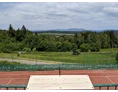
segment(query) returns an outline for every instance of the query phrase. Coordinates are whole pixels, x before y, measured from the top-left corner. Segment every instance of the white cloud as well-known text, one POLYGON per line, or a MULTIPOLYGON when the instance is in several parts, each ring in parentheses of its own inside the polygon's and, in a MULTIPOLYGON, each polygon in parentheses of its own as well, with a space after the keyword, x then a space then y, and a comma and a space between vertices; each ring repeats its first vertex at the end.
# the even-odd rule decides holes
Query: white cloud
MULTIPOLYGON (((38 2, 36 3, 3 3, 2 6, 5 6, 0 9, 0 24, 7 26, 5 27, 7 28, 9 24, 11 24, 16 28, 21 27, 23 24, 30 29, 42 29, 59 28, 63 28, 78 27, 88 29, 92 29, 113 28, 118 28, 114 23, 118 23, 117 14, 118 16, 118 3, 90 3, 84 2, 86 3, 78 2, 64 3, 52 2, 54 3, 49 2, 49 3, 38 2)), ((0 26, 1 28, 3 27, 1 26, 0 26)))

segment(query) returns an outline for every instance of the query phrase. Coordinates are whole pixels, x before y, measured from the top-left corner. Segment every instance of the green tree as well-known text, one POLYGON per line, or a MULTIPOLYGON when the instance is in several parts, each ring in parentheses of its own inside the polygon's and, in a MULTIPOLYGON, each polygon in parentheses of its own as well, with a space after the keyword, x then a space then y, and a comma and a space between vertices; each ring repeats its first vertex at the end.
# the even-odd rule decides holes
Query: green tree
POLYGON ((90 44, 86 43, 82 43, 84 44, 80 45, 80 51, 83 52, 88 52, 90 48, 90 44))
POLYGON ((31 49, 31 52, 33 48, 37 48, 39 45, 39 38, 35 35, 30 34, 28 35, 27 35, 23 41, 24 46, 26 46, 26 47, 31 49))
POLYGON ((16 40, 20 42, 24 40, 25 36, 23 32, 24 31, 22 31, 18 28, 16 31, 16 40))
POLYGON ((7 31, 6 30, 2 31, 4 30, 0 30, 0 43, 5 41, 7 39, 8 35, 7 31))
POLYGON ((66 41, 64 42, 63 42, 61 47, 61 51, 70 51, 72 47, 72 44, 70 42, 66 41))
POLYGON ((87 32, 82 32, 81 35, 82 35, 84 39, 84 43, 88 43, 88 35, 92 32, 89 31, 85 31, 87 32))
POLYGON ((12 25, 10 24, 9 26, 8 33, 10 37, 15 37, 15 30, 14 30, 12 25))
POLYGON ((91 43, 90 46, 90 51, 92 52, 96 52, 100 51, 100 43, 96 42, 97 43, 91 43))
POLYGON ((118 63, 118 52, 116 55, 116 60, 118 63))
POLYGON ((36 48, 38 52, 39 51, 46 51, 47 50, 47 46, 49 42, 47 41, 49 40, 44 39, 46 40, 41 40, 38 46, 38 48, 36 48))
POLYGON ((78 48, 78 46, 74 43, 72 43, 72 51, 76 51, 78 48))
POLYGON ((59 36, 57 39, 58 41, 62 43, 63 42, 65 41, 63 37, 64 36, 59 36))
POLYGON ((101 44, 101 48, 109 48, 110 46, 110 39, 108 34, 104 33, 100 33, 99 37, 101 44))
POLYGON ((113 30, 109 30, 103 33, 106 33, 110 38, 110 47, 112 47, 112 48, 116 46, 118 44, 116 35, 115 35, 113 30))
POLYGON ((56 45, 57 44, 53 41, 48 41, 48 42, 47 46, 48 44, 46 51, 56 51, 57 50, 56 45))
POLYGON ((11 51, 16 51, 17 49, 17 45, 15 39, 13 38, 8 37, 3 43, 2 41, 0 48, 1 46, 1 52, 8 53, 13 52, 11 51))
POLYGON ((17 48, 17 52, 18 51, 24 50, 22 49, 26 46, 21 42, 17 42, 16 44, 17 48))
POLYGON ((78 47, 79 49, 80 47, 80 45, 84 43, 84 36, 82 36, 82 33, 77 34, 77 32, 74 36, 74 40, 76 44, 78 47))
POLYGON ((61 49, 62 43, 58 41, 57 43, 56 41, 56 51, 61 51, 61 49))
POLYGON ((27 30, 25 26, 23 25, 21 29, 22 32, 23 30, 23 34, 26 35, 27 30))

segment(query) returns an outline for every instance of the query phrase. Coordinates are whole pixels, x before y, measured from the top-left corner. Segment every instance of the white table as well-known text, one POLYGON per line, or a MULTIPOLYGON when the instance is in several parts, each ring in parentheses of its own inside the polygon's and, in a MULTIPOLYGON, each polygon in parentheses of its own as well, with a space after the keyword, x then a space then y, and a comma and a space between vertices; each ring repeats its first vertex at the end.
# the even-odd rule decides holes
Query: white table
POLYGON ((89 90, 94 89, 94 88, 88 75, 59 75, 61 76, 57 75, 31 75, 27 86, 26 90, 57 90, 61 89, 63 90, 67 90, 71 89, 72 91, 72 89, 76 90, 77 89, 81 89, 86 90, 84 89, 89 90))

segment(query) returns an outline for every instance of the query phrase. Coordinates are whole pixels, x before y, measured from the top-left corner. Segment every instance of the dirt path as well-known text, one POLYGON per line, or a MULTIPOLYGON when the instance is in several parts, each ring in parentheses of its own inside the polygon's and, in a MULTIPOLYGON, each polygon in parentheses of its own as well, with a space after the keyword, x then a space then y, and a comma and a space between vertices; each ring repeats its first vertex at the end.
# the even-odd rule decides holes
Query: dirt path
POLYGON ((62 62, 51 61, 41 60, 25 60, 13 59, 4 58, 0 58, 0 61, 4 61, 15 62, 19 62, 25 64, 33 64, 31 65, 38 64, 57 64, 62 62))

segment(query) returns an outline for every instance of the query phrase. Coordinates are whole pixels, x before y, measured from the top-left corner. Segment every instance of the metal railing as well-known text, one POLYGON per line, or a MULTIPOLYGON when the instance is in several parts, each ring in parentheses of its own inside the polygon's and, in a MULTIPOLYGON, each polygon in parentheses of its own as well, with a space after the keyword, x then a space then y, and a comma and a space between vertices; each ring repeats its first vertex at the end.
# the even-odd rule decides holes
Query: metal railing
MULTIPOLYGON (((96 88, 97 86, 98 90, 102 90, 102 88, 106 87, 106 90, 110 90, 110 87, 112 87, 112 90, 117 90, 118 86, 118 84, 93 84, 94 88, 96 88)), ((8 90, 11 88, 13 88, 13 90, 16 89, 14 90, 19 90, 19 88, 22 88, 22 90, 26 90, 27 86, 28 85, 0 85, 0 88, 3 88, 1 90, 5 89, 8 90)))
POLYGON ((98 87, 99 90, 102 90, 103 87, 106 87, 107 90, 109 90, 111 86, 112 88, 113 86, 112 90, 117 90, 118 86, 118 84, 93 84, 94 88, 97 87, 98 87))

